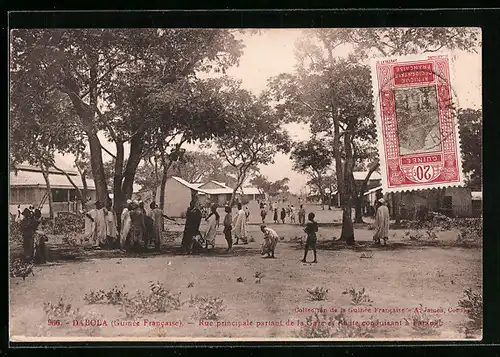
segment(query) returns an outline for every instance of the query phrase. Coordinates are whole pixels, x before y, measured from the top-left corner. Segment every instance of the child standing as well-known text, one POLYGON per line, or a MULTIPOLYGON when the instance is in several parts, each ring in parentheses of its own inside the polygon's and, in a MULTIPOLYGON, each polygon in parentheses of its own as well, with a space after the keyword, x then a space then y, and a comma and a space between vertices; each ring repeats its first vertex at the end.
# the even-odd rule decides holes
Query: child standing
POLYGON ((317 239, 316 232, 318 232, 318 225, 315 220, 314 222, 315 214, 311 212, 308 215, 308 221, 304 230, 307 234, 307 238, 305 248, 304 257, 302 260, 302 262, 306 263, 306 258, 310 247, 313 251, 314 255, 314 259, 313 263, 317 263, 316 244, 317 239))
POLYGON ((223 233, 224 231, 225 238, 228 244, 228 247, 226 251, 229 251, 232 247, 232 233, 231 235, 232 229, 232 222, 231 207, 227 206, 225 208, 226 215, 224 219, 224 228, 223 233))
POLYGON ((274 208, 274 215, 273 217, 274 223, 278 223, 278 212, 277 208, 274 208))

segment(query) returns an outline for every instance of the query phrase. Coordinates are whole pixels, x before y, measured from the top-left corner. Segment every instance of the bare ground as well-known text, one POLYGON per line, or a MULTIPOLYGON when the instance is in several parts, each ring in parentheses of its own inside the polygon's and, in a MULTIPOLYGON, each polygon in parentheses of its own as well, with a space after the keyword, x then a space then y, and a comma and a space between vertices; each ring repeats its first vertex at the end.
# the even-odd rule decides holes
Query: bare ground
MULTIPOLYGON (((34 268, 34 275, 26 278, 10 278, 10 337, 74 337, 79 336, 120 337, 269 338, 294 338, 299 331, 298 321, 304 322, 311 312, 299 312, 304 308, 355 308, 350 295, 342 293, 350 287, 360 291, 363 287, 373 303, 359 305, 372 308, 370 312, 345 312, 347 320, 364 321, 370 318, 382 321, 399 321, 404 326, 386 326, 377 328, 372 334, 374 338, 407 339, 464 339, 459 325, 468 318, 464 312, 449 313, 448 308, 456 308, 465 288, 471 288, 478 293, 482 291, 482 249, 458 247, 453 244, 457 232, 440 232, 438 242, 415 242, 405 238, 403 230, 392 230, 388 247, 374 247, 371 242, 372 232, 362 225, 356 229, 357 247, 351 248, 331 239, 340 236, 340 228, 334 226, 320 227, 318 246, 318 264, 300 263, 303 252, 300 240, 303 235, 302 228, 297 225, 269 225, 285 238, 277 244, 276 259, 263 259, 260 255, 261 234, 256 220, 250 226, 250 234, 256 240, 246 245, 237 245, 231 253, 224 252, 226 244, 222 234, 217 235, 215 250, 194 256, 183 256, 178 253, 181 225, 171 226, 160 253, 150 253, 131 255, 116 251, 94 251, 56 243, 56 238, 50 240, 54 262, 34 268), (181 301, 186 301, 192 296, 210 296, 222 299, 224 308, 219 317, 219 323, 236 322, 252 322, 252 326, 201 326, 198 318, 192 316, 196 309, 184 303, 179 310, 128 319, 117 305, 88 305, 83 297, 92 290, 108 290, 115 286, 124 286, 124 290, 132 294, 138 290, 148 291, 150 281, 158 281, 172 292, 181 293, 181 301), (93 312, 109 325, 101 328, 75 327, 70 323, 59 326, 49 326, 42 304, 48 301, 57 303, 60 298, 85 312, 93 312), (445 309, 443 313, 428 314, 431 321, 442 319, 443 325, 430 335, 423 335, 404 323, 411 316, 410 312, 392 313, 374 312, 374 308, 414 308, 420 306, 445 309), (143 325, 144 319, 182 322, 182 326, 158 328, 143 325), (322 287, 329 289, 326 301, 311 301, 307 289, 322 287), (141 326, 111 327, 112 321, 137 321, 141 326), (260 284, 255 283, 254 274, 258 271, 264 273, 260 284), (286 321, 294 321, 294 326, 286 326, 286 321)), ((15 254, 17 247, 11 247, 11 253, 15 254)), ((312 251, 307 260, 312 261, 312 251)))

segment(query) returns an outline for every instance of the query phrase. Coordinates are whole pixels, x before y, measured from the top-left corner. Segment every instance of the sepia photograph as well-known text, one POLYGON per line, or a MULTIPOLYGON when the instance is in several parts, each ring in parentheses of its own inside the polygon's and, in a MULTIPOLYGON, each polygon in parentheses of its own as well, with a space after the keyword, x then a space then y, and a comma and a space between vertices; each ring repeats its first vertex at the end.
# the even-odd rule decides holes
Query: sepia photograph
POLYGON ((482 96, 481 29, 468 27, 378 27, 370 28, 80 28, 14 29, 10 31, 9 84, 9 336, 11 342, 122 341, 421 341, 482 340, 483 334, 482 96))

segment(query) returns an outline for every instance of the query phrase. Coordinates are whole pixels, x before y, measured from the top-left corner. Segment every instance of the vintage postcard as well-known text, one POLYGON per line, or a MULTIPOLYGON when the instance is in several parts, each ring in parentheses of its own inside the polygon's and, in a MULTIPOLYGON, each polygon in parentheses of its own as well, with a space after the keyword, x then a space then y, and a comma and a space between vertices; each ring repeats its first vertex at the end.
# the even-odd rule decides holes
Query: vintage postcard
POLYGON ((458 122, 458 110, 457 97, 453 93, 453 69, 451 65, 452 57, 448 55, 439 55, 433 54, 396 58, 375 59, 372 63, 373 89, 374 90, 376 115, 383 187, 388 192, 424 189, 464 185, 458 122))
POLYGON ((162 28, 44 29, 13 29, 10 33, 9 330, 10 342, 87 341, 413 341, 481 339, 483 334, 482 270, 482 140, 481 31, 475 28, 370 28, 272 29, 162 28))

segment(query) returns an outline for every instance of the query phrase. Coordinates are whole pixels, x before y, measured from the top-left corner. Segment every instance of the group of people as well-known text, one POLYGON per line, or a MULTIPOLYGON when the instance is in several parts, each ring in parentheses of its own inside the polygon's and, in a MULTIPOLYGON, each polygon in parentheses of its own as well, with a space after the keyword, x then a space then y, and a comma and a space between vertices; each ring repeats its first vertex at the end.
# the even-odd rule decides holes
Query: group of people
MULTIPOLYGON (((202 235, 200 231, 201 222, 203 218, 199 202, 195 200, 191 202, 186 214, 186 220, 182 242, 182 249, 185 254, 190 254, 204 247, 208 250, 208 246, 215 247, 215 239, 220 223, 220 216, 215 205, 211 206, 209 215, 204 219, 207 223, 205 231, 202 235)), ((249 217, 249 211, 243 208, 241 203, 237 203, 238 211, 233 219, 230 206, 225 206, 225 216, 223 222, 223 231, 227 244, 227 251, 231 250, 233 245, 237 245, 241 240, 243 244, 248 244, 247 225, 249 217), (233 243, 233 234, 235 240, 233 243)))
POLYGON ((86 240, 91 241, 94 247, 99 248, 111 247, 136 251, 146 249, 153 243, 156 250, 160 249, 161 236, 163 231, 164 223, 163 219, 175 220, 165 215, 155 202, 151 202, 149 212, 145 210, 144 202, 128 200, 120 216, 121 228, 118 232, 118 227, 116 214, 112 208, 112 201, 108 200, 105 205, 98 201, 95 204, 95 208, 85 213, 86 218, 85 227, 85 232, 86 240))
MULTIPOLYGON (((296 218, 298 215, 298 223, 303 226, 305 223, 305 210, 301 204, 299 209, 296 214, 296 209, 293 204, 289 205, 286 207, 282 207, 278 217, 278 209, 274 203, 271 205, 271 209, 273 212, 273 219, 274 223, 278 224, 280 220, 283 225, 288 218, 290 223, 296 223, 296 218)), ((267 210, 261 206, 261 213, 262 223, 265 223, 265 219, 267 214, 267 210)))

